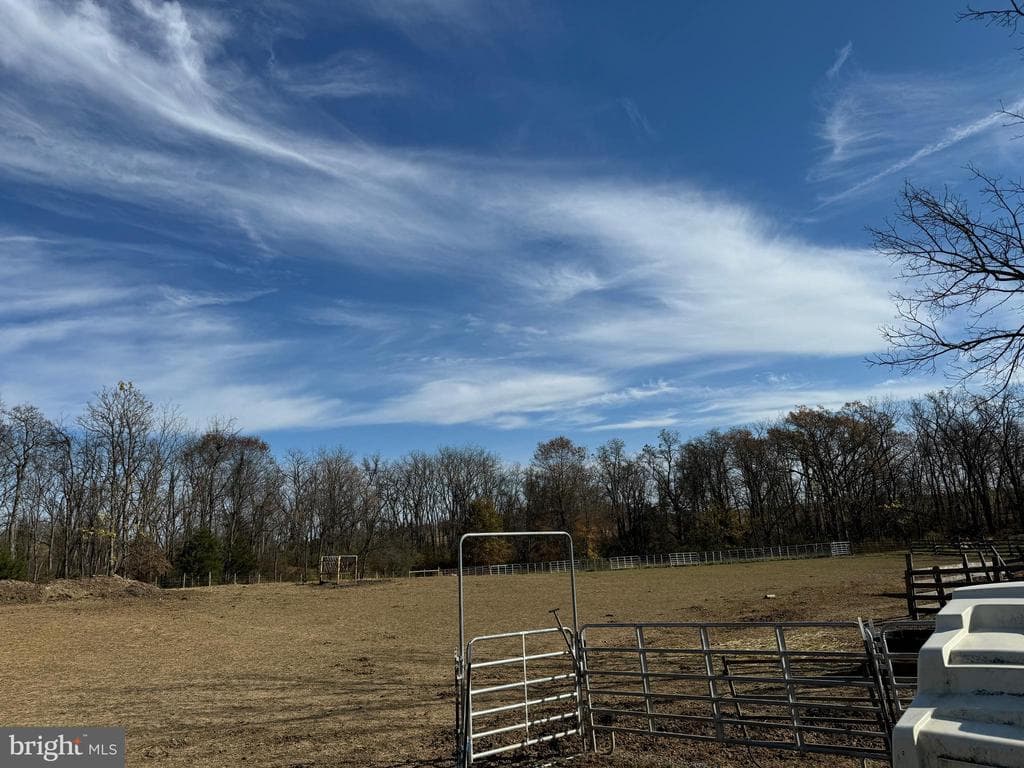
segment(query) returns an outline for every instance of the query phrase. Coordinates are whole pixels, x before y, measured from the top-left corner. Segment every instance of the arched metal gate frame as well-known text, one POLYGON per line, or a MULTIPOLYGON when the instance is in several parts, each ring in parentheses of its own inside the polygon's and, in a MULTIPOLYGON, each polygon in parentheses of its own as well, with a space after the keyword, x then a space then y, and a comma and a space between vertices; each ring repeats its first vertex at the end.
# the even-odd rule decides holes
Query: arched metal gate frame
POLYGON ((457 765, 469 767, 477 759, 578 735, 582 738, 583 720, 577 646, 579 632, 574 547, 571 535, 563 531, 525 531, 490 533, 467 533, 460 538, 458 552, 458 600, 459 646, 456 655, 456 715, 457 765), (563 538, 568 546, 571 602, 571 626, 558 625, 550 628, 476 636, 467 643, 464 580, 464 546, 467 540, 481 538, 542 538, 563 538), (500 722, 477 728, 477 722, 502 717, 500 722), (487 648, 501 649, 496 658, 487 658, 487 648), (477 747, 481 739, 492 742, 482 748, 477 747))

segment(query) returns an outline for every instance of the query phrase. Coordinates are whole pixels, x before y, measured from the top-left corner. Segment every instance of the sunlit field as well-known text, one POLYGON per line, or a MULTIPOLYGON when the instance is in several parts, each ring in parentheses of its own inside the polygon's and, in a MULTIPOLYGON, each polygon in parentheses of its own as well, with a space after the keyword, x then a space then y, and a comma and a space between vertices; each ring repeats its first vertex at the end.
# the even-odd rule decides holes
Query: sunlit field
MULTIPOLYGON (((455 578, 437 577, 330 587, 283 584, 164 591, 154 598, 97 599, 0 606, 0 664, 4 670, 0 722, 12 725, 66 724, 121 725, 127 729, 128 765, 181 766, 384 766, 449 764, 453 745, 453 656, 457 643, 455 578)), ((888 555, 797 561, 580 574, 578 582, 581 621, 814 620, 897 617, 901 614, 902 558, 888 555)), ((569 620, 568 576, 560 574, 467 578, 467 634, 551 626, 551 607, 569 620)), ((587 759, 601 765, 658 765, 663 760, 685 765, 747 765, 746 751, 675 743, 587 759)), ((836 759, 759 754, 758 761, 765 764, 837 765, 836 759)))

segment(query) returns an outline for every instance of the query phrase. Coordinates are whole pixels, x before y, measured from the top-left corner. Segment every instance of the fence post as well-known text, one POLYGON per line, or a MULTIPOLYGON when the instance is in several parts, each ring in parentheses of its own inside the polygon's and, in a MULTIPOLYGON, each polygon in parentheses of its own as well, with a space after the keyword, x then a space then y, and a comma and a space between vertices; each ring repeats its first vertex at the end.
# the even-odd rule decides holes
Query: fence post
POLYGON ((984 569, 987 582, 998 582, 998 573, 994 570, 995 563, 993 559, 993 565, 992 574, 990 575, 983 550, 978 546, 977 551, 981 564, 984 569))
POLYGON ((935 583, 939 606, 940 610, 947 603, 946 599, 944 587, 942 580, 940 566, 936 565, 932 569, 932 573, 935 583))
POLYGON ((915 620, 919 618, 917 613, 915 584, 913 572, 913 554, 908 552, 906 555, 906 570, 905 575, 908 610, 908 615, 915 620))
POLYGON ((212 572, 208 572, 208 587, 212 586, 212 572))

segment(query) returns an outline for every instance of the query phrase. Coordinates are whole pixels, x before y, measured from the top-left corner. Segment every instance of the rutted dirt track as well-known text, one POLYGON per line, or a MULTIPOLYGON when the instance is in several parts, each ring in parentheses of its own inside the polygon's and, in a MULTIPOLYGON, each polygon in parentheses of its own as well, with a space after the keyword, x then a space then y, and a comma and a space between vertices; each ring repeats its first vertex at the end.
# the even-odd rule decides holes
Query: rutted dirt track
MULTIPOLYGON (((0 605, 0 723, 7 725, 121 725, 126 727, 129 766, 225 766, 292 767, 449 765, 452 759, 453 656, 457 641, 455 578, 441 577, 364 584, 339 588, 290 585, 239 586, 165 591, 158 598, 88 599, 59 603, 0 605)), ((902 556, 881 556, 587 574, 577 577, 581 621, 837 620, 898 617, 906 612, 902 599, 885 595, 902 590, 902 556)), ((551 626, 550 608, 561 608, 564 621, 569 619, 568 576, 548 575, 467 578, 468 634, 551 626)), ((675 743, 585 760, 592 766, 756 766, 854 766, 855 761, 760 753, 675 743)))

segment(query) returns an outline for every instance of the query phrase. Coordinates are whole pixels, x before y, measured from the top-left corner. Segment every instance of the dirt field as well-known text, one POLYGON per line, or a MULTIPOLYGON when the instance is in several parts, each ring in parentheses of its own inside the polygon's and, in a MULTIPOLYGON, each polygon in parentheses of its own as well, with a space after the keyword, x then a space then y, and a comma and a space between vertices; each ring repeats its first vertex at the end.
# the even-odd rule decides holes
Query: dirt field
MULTIPOLYGON (((427 766, 452 764, 453 656, 457 641, 455 578, 440 577, 375 583, 338 588, 290 585, 237 586, 165 591, 159 597, 87 598, 71 602, 0 605, 0 723, 7 725, 120 725, 126 727, 129 766, 233 766, 325 768, 333 766, 427 766)), ((582 574, 577 578, 581 621, 835 620, 898 617, 906 612, 900 597, 885 596, 902 590, 902 556, 880 556, 582 574)), ((548 609, 561 607, 563 620, 570 615, 566 575, 467 578, 468 634, 552 626, 548 609)), ((691 767, 754 766, 854 766, 856 762, 785 754, 769 755, 680 743, 586 759, 587 766, 691 767)))

